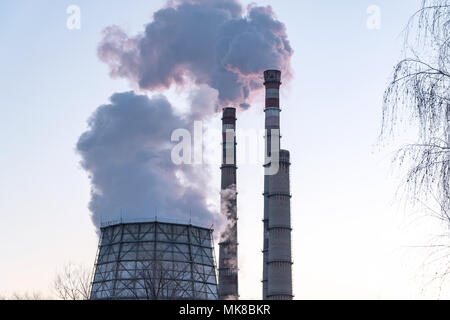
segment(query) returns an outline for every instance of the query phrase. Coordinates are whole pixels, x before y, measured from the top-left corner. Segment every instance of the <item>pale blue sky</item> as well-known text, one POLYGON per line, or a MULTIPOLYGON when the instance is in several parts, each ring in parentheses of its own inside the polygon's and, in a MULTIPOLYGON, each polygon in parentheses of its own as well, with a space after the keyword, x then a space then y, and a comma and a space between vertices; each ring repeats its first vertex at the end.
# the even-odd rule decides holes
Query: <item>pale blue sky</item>
MULTIPOLYGON (((422 254, 402 246, 422 244, 434 230, 418 228, 393 199, 398 179, 390 175, 389 151, 375 147, 380 127, 382 94, 402 46, 401 32, 410 16, 419 6, 419 0, 297 1, 287 0, 261 1, 259 5, 271 5, 280 20, 286 24, 290 41, 295 51, 292 62, 295 78, 282 90, 282 146, 291 150, 293 164, 291 181, 293 196, 292 207, 294 234, 294 285, 296 298, 414 298, 431 296, 421 291, 424 280, 421 274, 422 254), (366 9, 371 5, 379 5, 382 14, 380 30, 368 30, 366 9)), ((55 271, 68 261, 93 266, 98 241, 87 208, 89 198, 89 184, 86 174, 81 168, 74 148, 79 135, 85 130, 88 117, 115 92, 131 90, 126 81, 110 79, 107 67, 97 59, 96 50, 103 28, 112 24, 121 26, 131 33, 138 33, 165 1, 86 1, 19 1, 0 2, 0 89, 1 110, 0 161, 0 208, 3 230, 0 234, 0 293, 34 291, 49 292, 55 271), (81 30, 68 30, 66 9, 71 3, 81 7, 81 30)), ((243 165, 239 172, 239 188, 241 297, 260 298, 262 219, 262 185, 261 168, 243 165)), ((263 128, 262 100, 260 96, 251 110, 239 117, 240 128, 263 128)), ((172 90, 167 94, 172 103, 179 99, 172 90)), ((212 179, 219 187, 219 169, 212 179)))

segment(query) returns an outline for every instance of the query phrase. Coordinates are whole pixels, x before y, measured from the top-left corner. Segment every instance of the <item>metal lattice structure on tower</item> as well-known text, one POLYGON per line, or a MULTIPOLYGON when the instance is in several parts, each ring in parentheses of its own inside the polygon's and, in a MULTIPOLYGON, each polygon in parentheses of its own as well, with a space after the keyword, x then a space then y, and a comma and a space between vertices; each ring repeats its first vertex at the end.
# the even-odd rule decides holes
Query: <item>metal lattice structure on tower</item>
POLYGON ((216 272, 212 236, 213 230, 189 225, 154 222, 145 222, 141 223, 122 223, 101 228, 101 235, 91 292, 91 300, 181 300, 185 299, 194 300, 214 300, 218 299, 216 272))

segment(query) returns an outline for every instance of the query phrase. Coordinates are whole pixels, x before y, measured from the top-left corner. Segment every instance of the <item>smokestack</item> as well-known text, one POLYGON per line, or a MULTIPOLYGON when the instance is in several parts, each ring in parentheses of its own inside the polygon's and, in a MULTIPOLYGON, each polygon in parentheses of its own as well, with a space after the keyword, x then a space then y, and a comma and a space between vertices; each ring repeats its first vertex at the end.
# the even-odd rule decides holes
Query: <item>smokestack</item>
POLYGON ((221 179, 221 212, 227 219, 227 226, 221 237, 221 241, 219 244, 219 285, 218 290, 220 300, 237 300, 239 296, 238 291, 238 266, 237 249, 238 245, 237 240, 237 200, 236 177, 237 166, 236 165, 236 108, 224 108, 222 120, 222 163, 221 170, 222 174, 221 179))
POLYGON ((266 155, 264 185, 264 217, 263 221, 264 227, 263 252, 263 300, 289 300, 293 299, 292 288, 291 230, 290 207, 290 179, 289 175, 290 161, 289 151, 280 149, 280 116, 279 89, 281 85, 281 72, 277 70, 268 70, 264 72, 266 92, 265 123, 266 135, 265 140, 266 155), (268 168, 276 168, 275 172, 268 168))

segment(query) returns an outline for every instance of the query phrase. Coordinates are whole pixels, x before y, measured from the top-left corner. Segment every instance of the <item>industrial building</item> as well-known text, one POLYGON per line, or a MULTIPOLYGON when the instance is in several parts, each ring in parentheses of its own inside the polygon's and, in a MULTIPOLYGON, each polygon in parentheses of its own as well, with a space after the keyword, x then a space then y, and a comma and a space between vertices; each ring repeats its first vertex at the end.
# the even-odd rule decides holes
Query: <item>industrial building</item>
POLYGON ((266 70, 264 75, 266 91, 265 110, 265 160, 264 192, 263 245, 263 278, 262 283, 264 300, 289 300, 293 298, 292 285, 291 229, 290 202, 291 198, 290 187, 290 151, 280 149, 280 111, 279 91, 281 84, 281 72, 277 70, 266 70))
POLYGON ((122 223, 102 227, 100 240, 91 292, 91 300, 175 300, 216 300, 218 296, 212 234, 213 230, 189 225, 155 222, 143 222, 141 223, 122 223))
POLYGON ((237 230, 237 182, 236 173, 237 169, 236 160, 236 108, 224 108, 222 120, 222 155, 221 178, 221 212, 222 216, 226 217, 226 227, 221 236, 221 241, 219 244, 219 299, 224 300, 235 300, 239 298, 238 287, 238 253, 237 230))

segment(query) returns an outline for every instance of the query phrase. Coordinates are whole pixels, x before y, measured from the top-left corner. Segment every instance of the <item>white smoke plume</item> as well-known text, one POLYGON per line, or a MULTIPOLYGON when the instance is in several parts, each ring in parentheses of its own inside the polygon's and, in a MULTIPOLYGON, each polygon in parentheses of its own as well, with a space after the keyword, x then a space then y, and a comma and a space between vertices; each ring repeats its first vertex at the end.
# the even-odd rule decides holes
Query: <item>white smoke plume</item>
POLYGON ((237 241, 235 232, 236 222, 236 212, 237 190, 236 185, 232 184, 228 189, 221 190, 221 210, 222 218, 226 220, 226 225, 225 225, 221 234, 221 241, 225 241, 225 240, 233 242, 237 241))
MULTIPOLYGON (((262 74, 265 69, 274 68, 282 70, 286 80, 290 75, 290 61, 293 51, 288 40, 284 24, 277 20, 271 7, 249 6, 245 13, 238 0, 187 0, 168 2, 167 6, 154 13, 152 22, 147 24, 143 33, 133 36, 129 36, 117 26, 108 27, 104 32, 104 37, 98 49, 99 58, 110 66, 111 76, 126 78, 143 90, 157 90, 185 84, 206 85, 218 91, 220 106, 231 104, 245 108, 249 107, 248 102, 252 93, 262 87, 262 74)), ((205 113, 217 112, 217 106, 211 104, 205 113)))
POLYGON ((252 94, 262 87, 262 74, 265 69, 276 68, 283 71, 285 80, 290 74, 290 59, 293 53, 288 40, 284 24, 277 20, 271 7, 248 6, 245 11, 237 0, 172 0, 155 13, 143 32, 137 35, 127 35, 119 26, 110 26, 104 30, 104 36, 98 48, 98 57, 110 67, 111 76, 128 79, 134 88, 148 92, 161 91, 176 86, 190 91, 189 98, 192 109, 183 117, 175 114, 172 107, 164 96, 150 98, 130 92, 113 94, 110 104, 99 107, 88 122, 88 130, 78 139, 77 150, 82 158, 82 166, 88 172, 91 183, 91 200, 89 205, 95 225, 122 217, 126 220, 144 217, 158 217, 184 221, 191 219, 192 223, 202 225, 222 219, 207 207, 209 174, 205 167, 191 166, 175 166, 169 157, 173 146, 170 140, 172 131, 179 128, 192 128, 194 120, 201 120, 214 115, 224 106, 231 104, 245 109, 250 107, 252 94))
POLYGON ((203 168, 191 165, 176 166, 171 160, 171 150, 173 145, 170 141, 172 130, 179 128, 189 128, 192 122, 181 118, 173 113, 172 107, 164 96, 157 96, 150 99, 146 96, 138 95, 132 92, 113 94, 110 104, 99 107, 88 122, 88 130, 81 135, 76 147, 82 158, 82 166, 89 174, 92 187, 89 207, 93 214, 94 225, 100 226, 101 222, 113 221, 121 218, 128 219, 151 218, 156 217, 185 223, 190 219, 199 226, 214 222, 215 217, 206 204, 206 194, 202 188, 206 183, 208 173, 203 168), (183 181, 189 181, 189 188, 183 181))

